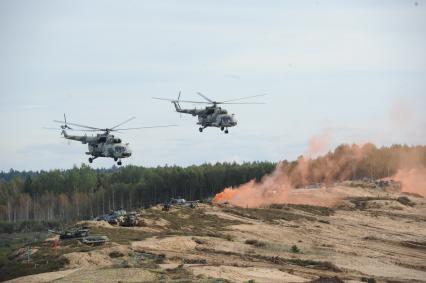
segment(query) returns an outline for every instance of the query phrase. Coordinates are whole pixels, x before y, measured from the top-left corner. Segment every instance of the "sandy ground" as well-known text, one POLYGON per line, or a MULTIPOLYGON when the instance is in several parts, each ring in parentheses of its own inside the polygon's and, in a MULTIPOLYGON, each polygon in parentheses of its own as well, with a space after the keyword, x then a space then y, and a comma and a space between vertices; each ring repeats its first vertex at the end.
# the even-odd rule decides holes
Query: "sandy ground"
POLYGON ((58 279, 68 276, 69 276, 75 272, 79 271, 78 267, 77 269, 69 269, 61 271, 44 273, 33 275, 26 276, 7 281, 7 282, 14 283, 34 283, 51 282, 58 279))
POLYGON ((65 282, 69 283, 94 282, 114 283, 121 282, 156 282, 157 278, 154 274, 146 270, 139 268, 121 268, 119 269, 108 269, 86 270, 81 270, 77 272, 72 273, 67 276, 54 281, 60 283, 65 282))
POLYGON ((287 282, 306 282, 307 280, 298 276, 293 275, 280 271, 276 269, 268 268, 246 267, 220 266, 197 266, 189 268, 196 274, 206 275, 217 278, 222 278, 230 281, 237 282, 242 282, 251 280, 255 280, 257 282, 268 282, 272 283, 287 282))
MULTIPOLYGON (((338 277, 347 282, 361 282, 362 278, 374 278, 378 282, 426 282, 426 199, 409 197, 417 205, 413 207, 402 204, 395 200, 398 195, 392 192, 383 191, 378 192, 370 189, 348 188, 352 196, 380 197, 364 201, 362 208, 355 208, 354 202, 346 201, 330 215, 318 214, 295 208, 284 210, 302 216, 297 219, 265 219, 247 216, 232 211, 232 207, 224 207, 201 205, 196 211, 216 216, 220 219, 239 222, 224 228, 218 236, 191 234, 191 230, 187 226, 168 234, 161 234, 119 245, 113 243, 89 252, 75 252, 64 255, 70 261, 66 270, 18 278, 10 282, 138 282, 151 282, 158 279, 158 275, 144 268, 123 268, 117 267, 118 260, 108 256, 114 251, 124 254, 123 260, 130 261, 129 254, 140 251, 165 255, 165 262, 158 267, 160 271, 167 271, 180 266, 191 274, 191 281, 205 282, 209 278, 222 278, 232 282, 243 282, 252 279, 258 282, 307 282, 320 277, 338 277), (291 252, 292 245, 297 245, 300 252, 291 252), (257 244, 247 244, 246 240, 257 240, 257 244)), ((154 227, 164 232, 169 232, 170 219, 158 219, 158 214, 155 219, 145 219, 146 228, 154 227)), ((340 191, 346 189, 340 186, 336 189, 340 191)), ((244 213, 244 209, 237 210, 244 213)))
POLYGON ((178 253, 188 253, 193 252, 197 244, 191 239, 193 238, 189 236, 183 237, 177 236, 175 237, 169 237, 161 239, 157 239, 156 237, 147 239, 142 241, 133 242, 131 245, 133 249, 141 249, 161 251, 166 251, 178 253))

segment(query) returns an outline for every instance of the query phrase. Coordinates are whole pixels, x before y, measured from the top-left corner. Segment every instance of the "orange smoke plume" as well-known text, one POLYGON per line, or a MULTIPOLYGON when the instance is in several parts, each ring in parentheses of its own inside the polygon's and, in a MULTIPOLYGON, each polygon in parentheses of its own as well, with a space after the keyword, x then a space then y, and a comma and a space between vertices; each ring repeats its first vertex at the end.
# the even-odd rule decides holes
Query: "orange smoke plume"
POLYGON ((306 155, 310 157, 316 155, 325 153, 329 149, 331 142, 331 131, 329 130, 325 130, 320 134, 312 136, 309 140, 309 146, 308 151, 306 155))
MULTIPOLYGON (((371 144, 365 144, 361 146, 355 145, 341 145, 331 152, 316 159, 301 157, 295 162, 280 162, 272 173, 263 177, 259 182, 253 180, 236 188, 226 188, 214 198, 213 202, 220 203, 227 202, 237 206, 246 207, 258 207, 276 203, 307 204, 325 206, 333 206, 349 195, 347 188, 327 188, 327 185, 342 181, 366 177, 377 178, 389 177, 390 172, 397 172, 394 178, 402 183, 402 191, 415 193, 426 197, 426 168, 422 166, 426 152, 424 148, 420 147, 393 146, 389 148, 378 148, 371 144)), ((324 148, 315 146, 314 148, 324 148)))
POLYGON ((396 181, 401 182, 402 186, 402 192, 413 193, 426 197, 426 168, 422 167, 417 168, 407 169, 400 169, 394 177, 396 181))
MULTIPOLYGON (((388 148, 378 148, 370 143, 359 145, 343 145, 338 147, 332 152, 325 153, 330 149, 332 131, 327 129, 309 139, 307 152, 295 162, 282 161, 270 175, 264 176, 260 182, 251 181, 236 188, 228 188, 214 197, 214 202, 228 202, 237 206, 254 207, 276 203, 298 203, 322 205, 333 205, 345 196, 345 190, 339 193, 333 192, 325 188, 317 189, 296 189, 313 184, 331 184, 339 181, 360 179, 364 177, 373 178, 381 178, 390 177, 401 182, 403 192, 415 193, 426 197, 426 147, 416 146, 395 145, 388 148), (321 153, 326 155, 318 157, 321 153)), ((392 106, 389 112, 389 124, 393 132, 402 130, 423 128, 417 121, 424 121, 424 113, 423 108, 417 108, 418 100, 414 103, 406 98, 399 98, 392 106), (416 113, 416 108, 421 110, 416 113)))
POLYGON ((305 189, 294 189, 289 178, 285 172, 284 167, 284 163, 279 163, 276 168, 271 174, 264 176, 260 182, 253 180, 236 188, 225 188, 223 192, 217 194, 213 200, 213 203, 230 203, 237 206, 244 207, 259 207, 275 203, 305 204, 327 206, 333 206, 341 200, 341 196, 337 194, 331 194, 328 189, 322 188, 317 190, 305 189))
MULTIPOLYGON (((237 193, 238 195, 238 190, 230 188, 225 188, 224 191, 217 194, 216 195, 213 201, 213 202, 218 203, 224 203, 229 201, 234 198, 237 193)), ((253 182, 255 181, 250 181, 253 182)))

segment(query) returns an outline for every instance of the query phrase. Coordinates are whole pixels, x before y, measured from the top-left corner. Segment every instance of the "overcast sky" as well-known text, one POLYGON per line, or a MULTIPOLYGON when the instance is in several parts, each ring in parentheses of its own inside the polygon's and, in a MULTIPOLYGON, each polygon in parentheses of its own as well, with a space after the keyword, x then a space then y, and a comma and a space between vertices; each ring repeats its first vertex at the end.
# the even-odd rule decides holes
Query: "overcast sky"
MULTIPOLYGON (((200 164, 206 162, 272 160, 293 159, 306 152, 310 137, 324 133, 330 136, 329 149, 340 143, 362 143, 371 141, 379 145, 389 145, 393 143, 426 144, 426 1, 200 1, 36 1, 0 0, 0 170, 34 170, 71 167, 87 161, 87 146, 72 141, 70 145, 56 132, 42 129, 54 126, 53 119, 61 119, 65 111, 70 121, 101 127, 110 127, 132 116, 137 116, 128 126, 137 126, 178 123, 180 127, 127 132, 121 136, 133 148, 133 156, 122 163, 147 166, 200 164), (195 117, 177 114, 169 102, 152 100, 152 96, 175 98, 181 89, 183 99, 199 99, 195 92, 200 91, 217 101, 266 93, 265 97, 252 100, 268 103, 264 105, 229 105, 228 110, 235 114, 240 124, 227 135, 212 127, 199 134, 195 117)), ((110 167, 114 162, 110 159, 96 159, 94 167, 110 167)))

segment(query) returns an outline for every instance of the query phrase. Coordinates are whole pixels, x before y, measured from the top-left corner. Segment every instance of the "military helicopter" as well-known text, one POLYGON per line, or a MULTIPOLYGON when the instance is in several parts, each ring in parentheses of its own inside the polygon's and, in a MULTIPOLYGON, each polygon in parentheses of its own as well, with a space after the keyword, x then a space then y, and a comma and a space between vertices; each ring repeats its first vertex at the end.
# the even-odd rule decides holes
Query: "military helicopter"
MULTIPOLYGON (((132 153, 128 143, 123 143, 121 139, 111 134, 111 132, 154 128, 173 127, 177 125, 152 126, 129 128, 118 128, 136 118, 132 117, 110 128, 100 128, 68 122, 64 113, 64 121, 53 120, 57 123, 60 123, 61 134, 65 139, 78 141, 84 144, 88 144, 88 152, 85 153, 91 156, 88 160, 91 164, 97 157, 105 157, 112 158, 117 161, 117 165, 122 165, 121 159, 130 157, 132 153), (93 136, 89 136, 85 135, 81 136, 77 135, 68 135, 67 130, 73 131, 96 132, 100 132, 93 136), (76 129, 69 126, 69 125, 79 127, 76 129)), ((45 128, 48 129, 58 129, 54 128, 45 128)))
POLYGON ((256 97, 264 96, 267 94, 256 95, 218 102, 212 100, 203 94, 197 91, 197 94, 207 101, 196 101, 180 100, 181 93, 180 91, 177 100, 169 99, 165 98, 153 97, 153 99, 163 100, 170 101, 174 104, 175 110, 179 113, 191 114, 193 116, 198 116, 198 120, 197 124, 200 125, 199 130, 201 132, 208 127, 217 127, 221 129, 225 134, 229 133, 228 127, 233 127, 237 125, 237 121, 234 114, 229 115, 227 110, 220 107, 217 105, 230 104, 263 104, 265 103, 253 102, 254 103, 246 102, 234 102, 238 101, 256 97), (206 104, 210 105, 202 109, 182 109, 179 103, 181 102, 188 103, 202 104, 206 104))

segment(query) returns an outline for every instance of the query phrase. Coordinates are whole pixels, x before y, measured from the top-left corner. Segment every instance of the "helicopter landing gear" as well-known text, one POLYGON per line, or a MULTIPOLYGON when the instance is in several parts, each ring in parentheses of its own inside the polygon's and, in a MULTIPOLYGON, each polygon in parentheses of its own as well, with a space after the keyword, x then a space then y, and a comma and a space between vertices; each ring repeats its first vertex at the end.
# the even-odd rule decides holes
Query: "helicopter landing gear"
POLYGON ((223 130, 224 132, 224 127, 223 126, 220 128, 222 132, 223 130))
POLYGON ((199 132, 203 132, 203 129, 205 128, 200 127, 199 130, 199 132))
POLYGON ((114 161, 117 161, 119 159, 116 157, 114 157, 114 161))
POLYGON ((117 163, 117 165, 121 166, 122 165, 121 158, 117 163))
POLYGON ((225 129, 224 133, 227 134, 229 133, 228 129, 225 129))
POLYGON ((91 157, 88 159, 89 163, 92 163, 94 159, 98 158, 96 157, 91 157))

